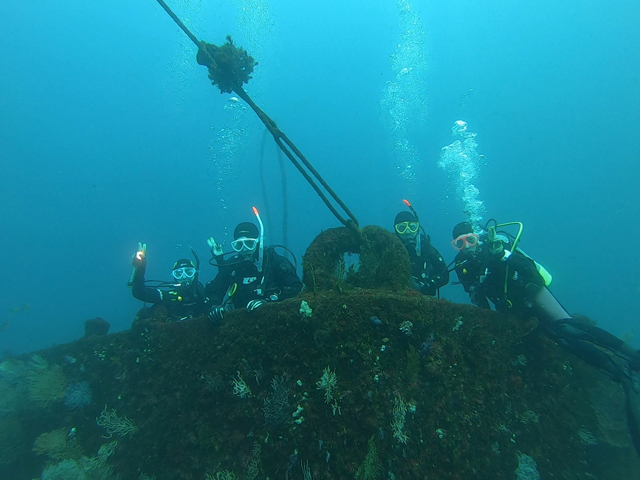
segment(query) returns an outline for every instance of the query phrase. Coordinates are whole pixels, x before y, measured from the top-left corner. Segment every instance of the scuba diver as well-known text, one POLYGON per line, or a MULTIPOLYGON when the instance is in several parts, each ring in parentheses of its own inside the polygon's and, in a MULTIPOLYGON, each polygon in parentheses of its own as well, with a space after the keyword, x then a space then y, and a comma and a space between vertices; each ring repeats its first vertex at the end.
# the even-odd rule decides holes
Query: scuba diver
POLYGON ((183 320, 205 314, 208 310, 203 286, 198 280, 198 272, 199 260, 192 248, 196 263, 188 259, 180 259, 175 262, 172 271, 173 282, 153 281, 155 280, 145 281, 145 273, 147 261, 146 256, 146 244, 139 243, 137 252, 133 255, 133 272, 129 284, 132 288, 132 293, 135 298, 146 303, 152 303, 154 309, 161 305, 166 308, 172 320, 183 320))
POLYGON ((475 233, 469 223, 464 222, 454 226, 452 246, 459 252, 454 261, 459 281, 469 295, 473 304, 481 308, 490 308, 490 301, 497 311, 538 317, 542 331, 558 344, 591 365, 606 373, 615 381, 622 384, 626 397, 627 417, 635 448, 640 456, 640 355, 640 351, 606 331, 570 315, 548 289, 552 277, 545 269, 517 247, 522 231, 522 224, 518 222, 497 225, 495 220, 489 220, 482 235, 475 233), (514 237, 496 228, 519 224, 518 234, 514 237))
POLYGON ((434 296, 439 293, 439 289, 449 283, 449 273, 447 266, 439 252, 430 242, 430 238, 419 223, 418 216, 413 207, 407 200, 402 200, 411 211, 402 211, 397 214, 394 221, 394 230, 406 248, 410 258, 412 271, 411 282, 411 287, 425 295, 434 296))
POLYGON ((275 246, 264 247, 264 227, 257 210, 254 206, 253 210, 260 225, 260 231, 251 221, 238 224, 234 231, 234 239, 231 243, 233 250, 226 255, 212 237, 208 241, 213 257, 210 262, 219 268, 217 276, 205 286, 205 292, 211 306, 207 317, 214 323, 221 322, 226 311, 242 308, 252 311, 268 302, 276 302, 293 297, 302 291, 303 286, 294 266, 288 259, 276 253, 275 246), (225 259, 228 254, 233 255, 225 259))

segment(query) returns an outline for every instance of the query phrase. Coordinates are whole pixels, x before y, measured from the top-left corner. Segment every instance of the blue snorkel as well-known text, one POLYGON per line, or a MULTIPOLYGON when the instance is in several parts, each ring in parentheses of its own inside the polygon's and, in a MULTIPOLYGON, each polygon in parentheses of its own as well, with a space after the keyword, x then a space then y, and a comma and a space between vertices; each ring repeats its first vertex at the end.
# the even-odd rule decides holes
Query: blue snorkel
POLYGON ((260 226, 259 247, 259 256, 257 264, 257 268, 260 273, 262 272, 263 264, 263 260, 264 238, 264 226, 258 211, 256 207, 252 207, 255 215, 257 219, 260 226))

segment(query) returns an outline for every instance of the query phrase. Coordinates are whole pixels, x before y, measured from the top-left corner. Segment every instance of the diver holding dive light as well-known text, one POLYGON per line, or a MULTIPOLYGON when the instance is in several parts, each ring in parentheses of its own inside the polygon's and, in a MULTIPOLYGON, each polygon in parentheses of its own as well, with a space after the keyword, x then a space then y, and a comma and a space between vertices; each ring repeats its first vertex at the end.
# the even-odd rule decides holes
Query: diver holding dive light
POLYGON ((211 306, 208 313, 209 319, 215 323, 221 322, 225 312, 238 308, 245 308, 252 311, 268 302, 276 302, 293 297, 301 291, 303 286, 294 266, 288 259, 276 253, 275 248, 280 246, 264 246, 264 227, 257 208, 252 208, 260 227, 259 231, 254 223, 244 222, 238 224, 234 231, 234 239, 231 243, 234 252, 224 253, 222 247, 211 237, 207 241, 211 249, 212 257, 210 263, 218 267, 219 271, 215 278, 206 285, 205 292, 211 306))
POLYGON ((146 255, 147 244, 138 243, 138 248, 133 257, 133 271, 129 284, 132 288, 132 293, 135 298, 144 302, 154 304, 152 308, 162 305, 166 308, 172 320, 183 320, 201 315, 208 311, 204 288, 198 280, 199 261, 195 251, 191 249, 195 259, 195 263, 188 259, 179 259, 174 263, 172 271, 173 282, 154 281, 154 280, 145 281, 145 274, 147 262, 146 255))

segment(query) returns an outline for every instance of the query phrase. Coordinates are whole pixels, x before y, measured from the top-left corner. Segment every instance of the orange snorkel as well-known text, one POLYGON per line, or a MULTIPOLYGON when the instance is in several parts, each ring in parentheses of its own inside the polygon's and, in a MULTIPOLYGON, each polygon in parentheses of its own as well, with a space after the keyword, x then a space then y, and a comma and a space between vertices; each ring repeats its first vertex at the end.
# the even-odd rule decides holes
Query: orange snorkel
POLYGON ((417 213, 409 201, 405 199, 403 199, 404 204, 407 206, 419 222, 419 217, 417 213))

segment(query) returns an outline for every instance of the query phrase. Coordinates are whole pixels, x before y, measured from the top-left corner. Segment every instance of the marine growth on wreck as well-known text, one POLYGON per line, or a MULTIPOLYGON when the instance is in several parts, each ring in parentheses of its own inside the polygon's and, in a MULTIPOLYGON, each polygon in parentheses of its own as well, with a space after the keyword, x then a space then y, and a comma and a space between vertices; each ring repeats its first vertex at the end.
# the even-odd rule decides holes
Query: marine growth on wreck
POLYGON ((233 311, 216 328, 205 317, 167 324, 161 311, 141 310, 128 331, 107 335, 90 335, 76 341, 31 354, 5 359, 0 366, 0 477, 10 479, 160 479, 445 479, 628 478, 640 470, 624 421, 623 396, 618 386, 538 333, 536 318, 525 320, 425 296, 407 288, 408 266, 405 249, 395 236, 378 227, 365 227, 360 236, 345 227, 323 231, 308 248, 304 261, 305 291, 298 297, 251 312, 233 311))

